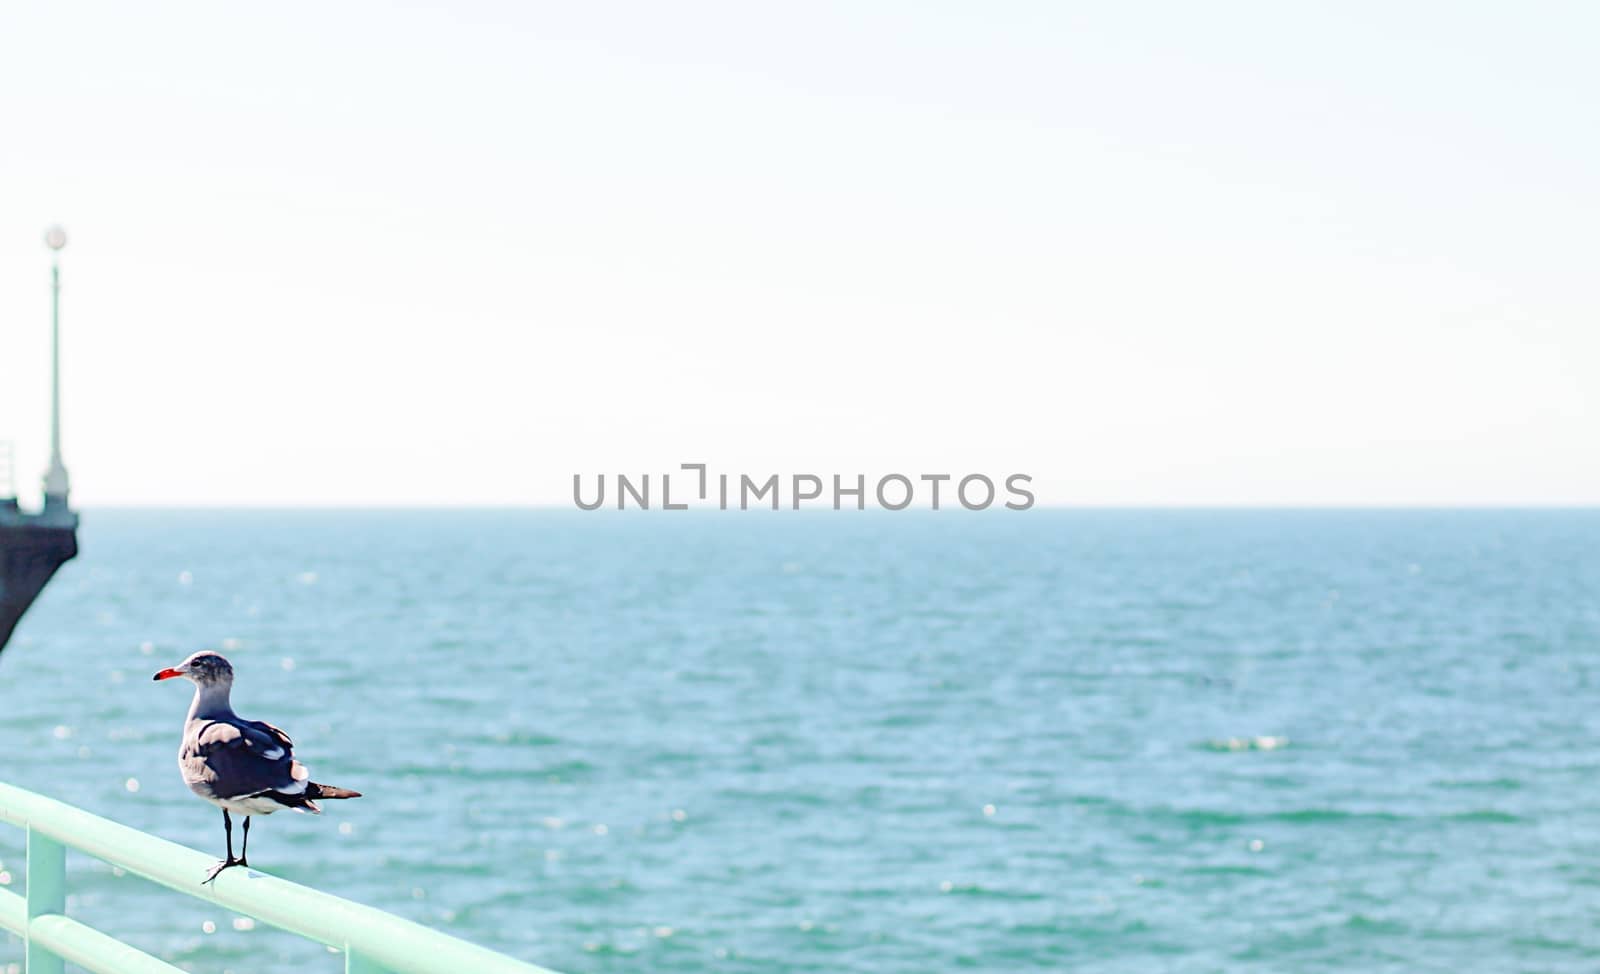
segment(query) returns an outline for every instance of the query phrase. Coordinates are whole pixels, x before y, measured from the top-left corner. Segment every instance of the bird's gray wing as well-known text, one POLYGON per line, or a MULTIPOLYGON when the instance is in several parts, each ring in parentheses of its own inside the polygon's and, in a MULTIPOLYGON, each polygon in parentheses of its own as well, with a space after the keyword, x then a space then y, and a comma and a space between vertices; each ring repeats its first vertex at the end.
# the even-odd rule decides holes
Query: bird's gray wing
POLYGON ((185 779, 191 786, 204 788, 217 798, 228 799, 248 797, 273 791, 298 790, 303 786, 294 776, 294 762, 288 745, 275 736, 244 721, 220 720, 197 720, 186 737, 180 759, 185 779))

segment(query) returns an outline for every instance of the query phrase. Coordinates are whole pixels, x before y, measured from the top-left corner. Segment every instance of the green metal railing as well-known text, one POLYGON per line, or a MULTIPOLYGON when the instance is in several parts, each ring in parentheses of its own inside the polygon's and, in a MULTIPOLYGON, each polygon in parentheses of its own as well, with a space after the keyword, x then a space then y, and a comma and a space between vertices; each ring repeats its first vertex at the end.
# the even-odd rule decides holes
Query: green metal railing
POLYGON ((0 820, 26 830, 25 896, 0 888, 0 927, 25 937, 26 974, 62 974, 67 961, 96 974, 183 974, 178 968, 66 916, 66 848, 72 848, 171 889, 343 951, 346 974, 551 974, 546 970, 445 935, 387 913, 258 872, 252 868, 226 870, 209 886, 199 882, 214 859, 201 852, 152 836, 41 795, 0 783, 0 820))

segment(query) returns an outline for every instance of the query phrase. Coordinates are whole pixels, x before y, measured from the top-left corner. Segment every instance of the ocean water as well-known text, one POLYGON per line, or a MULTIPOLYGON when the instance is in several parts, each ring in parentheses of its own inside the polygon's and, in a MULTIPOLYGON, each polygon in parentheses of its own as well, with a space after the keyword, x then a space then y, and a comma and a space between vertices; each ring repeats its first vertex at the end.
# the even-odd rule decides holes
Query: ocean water
MULTIPOLYGON (((221 816, 182 787, 174 758, 189 687, 149 678, 199 647, 219 648, 235 661, 237 710, 285 726, 317 779, 365 791, 319 817, 275 814, 252 831, 251 864, 565 972, 1273 971, 1593 971, 1600 968, 1600 512, 1104 512, 793 514, 510 512, 90 512, 84 516, 81 558, 63 570, 0 659, 0 778, 219 855, 221 816)), ((244 972, 342 970, 338 956, 74 855, 69 861, 73 914, 190 970, 244 972)), ((21 887, 21 833, 0 825, 0 882, 21 887)), ((0 970, 21 960, 20 943, 0 938, 0 970)))

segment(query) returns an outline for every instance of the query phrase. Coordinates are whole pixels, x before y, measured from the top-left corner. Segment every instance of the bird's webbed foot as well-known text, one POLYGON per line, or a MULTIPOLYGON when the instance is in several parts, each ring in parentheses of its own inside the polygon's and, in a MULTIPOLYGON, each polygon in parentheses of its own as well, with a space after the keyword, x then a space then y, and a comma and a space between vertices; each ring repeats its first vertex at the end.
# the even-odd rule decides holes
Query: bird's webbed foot
POLYGON ((220 861, 210 870, 206 877, 202 882, 202 885, 212 883, 221 872, 229 867, 238 866, 246 866, 247 864, 243 858, 231 858, 220 861))

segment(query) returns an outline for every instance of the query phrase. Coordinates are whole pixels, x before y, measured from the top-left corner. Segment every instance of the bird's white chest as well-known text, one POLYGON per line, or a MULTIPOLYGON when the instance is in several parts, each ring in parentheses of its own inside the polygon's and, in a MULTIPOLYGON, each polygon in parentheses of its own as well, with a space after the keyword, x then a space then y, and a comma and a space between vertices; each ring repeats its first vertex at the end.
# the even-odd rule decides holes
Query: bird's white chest
POLYGON ((221 799, 207 794, 206 800, 232 814, 239 815, 267 815, 283 808, 282 804, 272 799, 263 797, 251 797, 227 799, 221 799))

